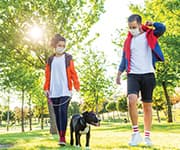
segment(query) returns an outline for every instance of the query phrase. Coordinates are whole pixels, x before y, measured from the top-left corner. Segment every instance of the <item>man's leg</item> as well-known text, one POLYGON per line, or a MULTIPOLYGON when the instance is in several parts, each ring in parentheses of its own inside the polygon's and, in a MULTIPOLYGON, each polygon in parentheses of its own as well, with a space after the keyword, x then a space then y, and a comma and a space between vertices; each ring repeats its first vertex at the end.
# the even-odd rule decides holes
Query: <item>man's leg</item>
POLYGON ((142 87, 141 91, 143 104, 144 118, 144 131, 145 137, 144 141, 146 145, 151 146, 152 144, 150 137, 150 133, 152 124, 152 100, 153 90, 155 86, 155 77, 153 73, 145 75, 144 76, 142 82, 142 87))
POLYGON ((147 146, 151 146, 152 144, 150 137, 150 134, 152 122, 152 103, 147 103, 143 102, 144 119, 144 137, 145 135, 144 141, 147 146))
POLYGON ((137 104, 137 98, 138 98, 136 94, 129 94, 128 97, 128 108, 130 116, 131 121, 133 126, 137 126, 138 124, 138 119, 137 104))
POLYGON ((152 120, 152 103, 147 103, 143 102, 143 106, 144 116, 144 130, 146 131, 150 131, 151 130, 152 120))
POLYGON ((139 132, 138 125, 138 114, 137 105, 138 95, 140 88, 139 77, 138 75, 130 74, 132 75, 128 75, 128 81, 127 79, 128 83, 128 107, 131 121, 132 125, 133 133, 131 139, 129 143, 130 146, 135 146, 139 144, 142 140, 142 139, 139 132))
POLYGON ((136 94, 129 94, 128 97, 128 106, 130 117, 132 124, 133 133, 131 139, 129 143, 130 146, 135 146, 139 144, 142 140, 142 139, 139 132, 138 125, 138 117, 137 104, 137 100, 138 98, 136 94))

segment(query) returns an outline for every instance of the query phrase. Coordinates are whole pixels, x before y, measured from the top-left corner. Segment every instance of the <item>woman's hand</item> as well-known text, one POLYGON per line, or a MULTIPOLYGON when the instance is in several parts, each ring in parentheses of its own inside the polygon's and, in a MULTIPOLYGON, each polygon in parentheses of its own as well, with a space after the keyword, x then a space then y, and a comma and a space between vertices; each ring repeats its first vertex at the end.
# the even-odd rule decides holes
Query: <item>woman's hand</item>
POLYGON ((45 90, 44 92, 47 98, 48 96, 49 98, 49 90, 45 90))

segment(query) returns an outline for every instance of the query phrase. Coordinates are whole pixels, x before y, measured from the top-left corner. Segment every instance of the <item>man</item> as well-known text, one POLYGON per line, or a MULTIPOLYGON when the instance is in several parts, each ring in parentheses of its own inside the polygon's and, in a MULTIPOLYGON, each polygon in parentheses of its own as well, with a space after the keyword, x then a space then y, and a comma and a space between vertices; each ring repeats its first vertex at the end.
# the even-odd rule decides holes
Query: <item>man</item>
POLYGON ((129 16, 128 21, 129 30, 127 38, 125 41, 124 46, 122 58, 119 68, 116 81, 120 85, 120 76, 126 68, 127 74, 128 100, 128 107, 131 120, 132 124, 133 133, 131 139, 129 143, 130 146, 135 146, 139 144, 142 140, 142 138, 139 132, 138 125, 138 120, 137 103, 139 92, 141 90, 141 94, 144 114, 144 132, 145 136, 144 141, 146 145, 151 146, 152 144, 150 137, 150 133, 152 121, 152 98, 153 90, 155 86, 155 78, 154 74, 155 70, 155 61, 164 61, 163 54, 157 40, 165 31, 165 27, 162 23, 147 21, 145 25, 141 25, 142 21, 141 16, 136 14, 132 14, 134 15, 129 16), (151 25, 153 27, 147 27, 151 25), (151 28, 154 27, 154 31, 153 28, 151 28))

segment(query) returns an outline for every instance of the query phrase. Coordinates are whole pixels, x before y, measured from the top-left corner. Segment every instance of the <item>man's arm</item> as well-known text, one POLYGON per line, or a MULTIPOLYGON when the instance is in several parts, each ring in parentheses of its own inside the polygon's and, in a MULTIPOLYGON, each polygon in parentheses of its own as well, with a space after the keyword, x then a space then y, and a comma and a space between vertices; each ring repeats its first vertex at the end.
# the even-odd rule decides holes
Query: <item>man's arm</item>
POLYGON ((121 63, 120 63, 117 75, 116 82, 118 84, 120 84, 121 76, 121 75, 124 71, 126 67, 125 53, 123 51, 122 60, 121 58, 121 63))
POLYGON ((153 23, 154 28, 155 26, 154 34, 155 36, 160 37, 162 34, 163 36, 163 34, 166 30, 165 24, 164 26, 162 23, 154 22, 156 23, 153 23))
POLYGON ((166 30, 166 28, 164 24, 158 22, 154 22, 148 21, 147 20, 146 25, 150 26, 154 26, 155 27, 154 34, 156 37, 160 37, 162 34, 163 36, 163 34, 166 30))

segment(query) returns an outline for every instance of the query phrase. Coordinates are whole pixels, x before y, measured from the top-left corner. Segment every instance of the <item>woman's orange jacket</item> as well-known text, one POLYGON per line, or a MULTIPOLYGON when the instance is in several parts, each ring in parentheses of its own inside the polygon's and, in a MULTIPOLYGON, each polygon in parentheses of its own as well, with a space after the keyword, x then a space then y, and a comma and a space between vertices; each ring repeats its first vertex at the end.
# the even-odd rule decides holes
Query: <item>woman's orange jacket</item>
MULTIPOLYGON (((72 56, 70 54, 66 53, 65 54, 65 58, 66 70, 67 74, 68 86, 69 90, 72 90, 72 85, 74 85, 74 88, 79 91, 80 87, 80 85, 77 74, 75 70, 74 65, 72 58, 72 56)), ((45 79, 44 90, 50 90, 50 86, 51 74, 51 66, 53 59, 55 55, 51 56, 48 59, 47 64, 46 62, 45 73, 45 79)))

